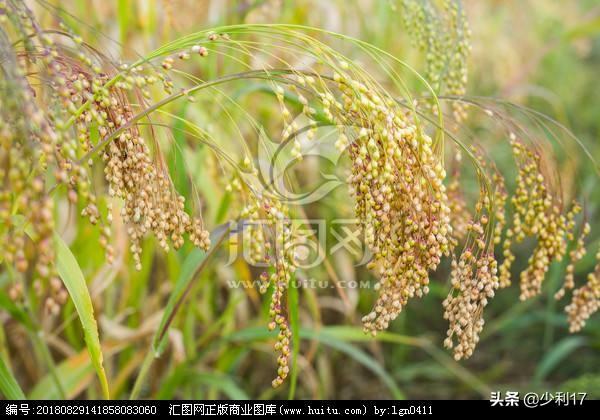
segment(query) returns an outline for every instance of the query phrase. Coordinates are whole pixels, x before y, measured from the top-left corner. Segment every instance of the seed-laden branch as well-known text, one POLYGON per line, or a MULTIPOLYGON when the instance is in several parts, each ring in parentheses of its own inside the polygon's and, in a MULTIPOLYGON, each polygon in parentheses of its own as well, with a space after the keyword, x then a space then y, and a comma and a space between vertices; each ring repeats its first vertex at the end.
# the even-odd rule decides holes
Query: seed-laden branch
MULTIPOLYGON (((52 237, 56 196, 50 195, 50 183, 65 187, 68 202, 83 206, 82 215, 100 228, 100 240, 109 262, 113 259, 112 217, 121 217, 127 229, 134 268, 141 269, 142 239, 152 234, 164 251, 184 246, 186 236, 195 246, 208 249, 209 237, 199 209, 186 211, 185 200, 175 189, 150 120, 181 98, 192 101, 204 92, 223 94, 236 111, 232 126, 217 127, 210 135, 229 143, 234 130, 241 134, 245 152, 252 141, 261 147, 261 126, 251 113, 224 93, 228 86, 257 79, 266 82, 279 118, 271 134, 276 145, 293 138, 291 154, 295 161, 302 160, 302 144, 296 133, 304 133, 310 142, 322 125, 338 129, 335 146, 349 157, 349 188, 366 243, 374 256, 367 267, 375 273, 377 296, 371 312, 362 318, 365 332, 374 335, 387 329, 412 299, 425 296, 444 257, 451 261, 450 291, 442 306, 449 326, 444 344, 453 349, 456 360, 472 356, 485 322, 482 311, 499 290, 511 284, 514 245, 531 236, 537 244, 525 270, 519 275, 522 301, 540 293, 550 263, 568 257, 567 274, 557 298, 572 290, 572 301, 566 308, 571 329, 577 332, 600 306, 599 268, 588 276, 586 283, 576 288, 573 265, 584 256, 589 225, 577 222, 581 208, 574 202, 567 206, 545 177, 541 152, 522 129, 506 134, 517 168, 516 191, 510 191, 492 159, 467 144, 445 126, 446 110, 437 95, 458 95, 450 108, 455 126, 465 122, 471 103, 464 99, 469 30, 458 3, 444 0, 440 11, 427 2, 402 1, 404 17, 418 44, 428 53, 425 78, 402 61, 364 42, 323 30, 295 25, 233 25, 188 35, 163 46, 132 64, 112 63, 83 44, 81 39, 68 31, 43 31, 25 3, 0 0, 0 46, 2 71, 0 107, 0 166, 4 176, 0 191, 0 252, 21 278, 9 290, 13 300, 23 303, 24 285, 33 287, 49 313, 57 314, 68 297, 56 275, 52 237), (362 65, 327 45, 331 36, 348 44, 378 65, 388 80, 378 80, 362 65), (197 76, 186 73, 191 61, 207 66, 213 58, 227 63, 227 73, 203 81, 204 72, 196 68, 197 76), (470 207, 467 191, 461 190, 461 167, 471 163, 479 185, 478 196, 470 207), (431 100, 415 101, 401 72, 407 72, 419 81, 431 100), (94 157, 99 154, 107 191, 98 193, 93 187, 94 157), (310 58, 310 69, 298 69, 293 64, 296 57, 310 58), (31 247, 25 239, 24 226, 31 226, 31 247), (452 156, 452 169, 447 177, 447 155, 452 156), (166 96, 156 100, 160 84, 166 96), (120 203, 120 212, 113 211, 113 203, 120 203), (299 127, 300 115, 308 128, 299 127), (512 219, 505 207, 511 202, 512 219)), ((280 386, 288 375, 291 337, 285 294, 299 265, 294 244, 305 239, 293 224, 296 203, 284 201, 273 182, 262 182, 253 158, 245 155, 232 167, 238 216, 257 223, 241 233, 251 248, 252 263, 271 265, 260 276, 262 293, 271 290, 268 327, 279 331, 276 344, 278 370, 272 386, 280 386)), ((490 111, 485 113, 492 121, 497 115, 490 111)))

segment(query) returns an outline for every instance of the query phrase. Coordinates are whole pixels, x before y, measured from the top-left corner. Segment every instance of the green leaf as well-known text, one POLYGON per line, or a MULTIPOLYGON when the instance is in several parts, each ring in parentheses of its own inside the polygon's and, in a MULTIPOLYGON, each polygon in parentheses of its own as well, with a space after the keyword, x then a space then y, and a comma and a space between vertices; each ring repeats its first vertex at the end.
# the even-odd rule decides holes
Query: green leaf
POLYGON ((420 348, 444 368, 462 381, 471 388, 475 390, 484 397, 489 395, 490 391, 489 387, 475 375, 458 363, 444 351, 432 344, 430 340, 419 337, 413 337, 394 333, 387 331, 379 332, 374 338, 366 334, 359 328, 348 326, 331 326, 323 329, 329 335, 345 341, 355 341, 368 342, 373 340, 382 342, 412 346, 420 348))
POLYGON ((248 395, 239 386, 231 376, 222 373, 204 372, 197 373, 194 369, 190 369, 189 366, 180 366, 170 378, 157 396, 157 399, 173 399, 173 392, 185 384, 203 385, 218 389, 227 397, 234 400, 246 400, 250 399, 248 395))
POLYGON ((226 191, 220 201, 217 212, 216 211, 215 222, 218 223, 222 223, 225 219, 227 215, 227 213, 231 204, 231 198, 232 200, 231 193, 230 193, 226 191))
POLYGON ((191 373, 193 376, 193 380, 195 383, 209 385, 222 391, 228 398, 236 400, 248 400, 249 396, 244 392, 230 376, 216 373, 191 373))
MULTIPOLYGON (((377 375, 388 388, 395 399, 403 399, 404 395, 398 387, 393 379, 379 363, 368 354, 352 344, 342 340, 339 335, 333 334, 329 334, 329 328, 325 327, 318 331, 300 328, 299 331, 299 338, 304 339, 315 340, 327 346, 342 352, 349 356, 377 375)), ((228 341, 257 341, 271 339, 276 336, 275 332, 269 330, 265 327, 252 327, 233 333, 224 338, 228 341)), ((355 332, 361 332, 360 336, 368 337, 358 329, 354 328, 350 328, 346 331, 351 331, 351 338, 360 337, 355 332)))
POLYGON ((26 398, 18 383, 14 377, 10 369, 6 364, 3 357, 0 353, 0 390, 6 399, 17 400, 22 400, 26 398))
POLYGON ((176 313, 188 292, 190 288, 192 280, 204 269, 210 258, 229 232, 229 227, 227 223, 227 227, 222 225, 214 231, 211 238, 212 248, 207 252, 195 247, 186 258, 182 266, 180 275, 170 296, 163 314, 160 325, 154 336, 152 344, 155 355, 155 357, 159 357, 164 350, 167 340, 166 340, 168 329, 176 313))
POLYGON ((232 333, 223 338, 226 340, 231 341, 248 342, 257 341, 261 341, 269 339, 275 338, 277 335, 276 331, 269 331, 266 326, 258 326, 256 327, 249 327, 232 333))
POLYGON ((128 0, 118 0, 117 11, 119 25, 120 37, 120 41, 123 45, 127 43, 127 36, 128 30, 130 26, 130 10, 132 6, 128 0))
POLYGON ((171 149, 170 160, 170 166, 172 177, 176 190, 182 195, 186 197, 189 196, 189 180, 186 169, 185 158, 186 141, 185 122, 186 113, 189 102, 184 102, 178 112, 178 118, 175 119, 172 132, 174 143, 171 149))
POLYGON ((130 395, 130 399, 137 399, 144 381, 155 358, 158 358, 164 352, 167 342, 169 328, 177 312, 191 288, 192 282, 202 271, 206 266, 208 262, 219 246, 228 235, 231 230, 228 222, 214 229, 211 235, 211 248, 207 253, 195 247, 186 258, 184 262, 178 279, 168 301, 159 326, 154 335, 151 346, 151 351, 147 353, 130 395))
POLYGON ((57 269, 74 304, 83 328, 84 337, 92 363, 95 369, 101 385, 103 396, 109 400, 109 390, 107 378, 103 365, 103 356, 99 338, 97 323, 94 314, 92 302, 85 280, 84 276, 74 256, 69 248, 59 235, 55 234, 54 236, 56 247, 57 257, 57 269))
POLYGON ((534 383, 538 384, 545 379, 550 372, 565 358, 575 350, 586 343, 584 337, 574 336, 570 337, 567 337, 560 341, 547 352, 541 360, 536 369, 533 379, 534 383))
MULTIPOLYGON (((86 388, 93 378, 93 369, 88 354, 84 353, 80 353, 59 364, 56 369, 59 376, 64 387, 67 398, 75 398, 80 392, 86 388)), ((61 399, 61 396, 50 373, 40 380, 29 394, 29 398, 35 400, 61 399)))
POLYGON ((402 344, 414 346, 423 346, 423 340, 415 337, 397 334, 384 331, 379 332, 375 338, 370 335, 365 333, 362 329, 352 326, 328 326, 323 328, 323 331, 326 331, 327 335, 343 341, 353 341, 370 342, 378 340, 383 341, 393 342, 397 344, 402 344))
POLYGON ((300 330, 301 337, 307 339, 314 339, 323 344, 342 352, 346 354, 364 366, 378 376, 387 387, 395 399, 405 399, 403 392, 399 389, 394 380, 380 364, 368 354, 357 347, 351 344, 341 340, 334 336, 327 333, 325 329, 319 331, 307 330, 300 330))

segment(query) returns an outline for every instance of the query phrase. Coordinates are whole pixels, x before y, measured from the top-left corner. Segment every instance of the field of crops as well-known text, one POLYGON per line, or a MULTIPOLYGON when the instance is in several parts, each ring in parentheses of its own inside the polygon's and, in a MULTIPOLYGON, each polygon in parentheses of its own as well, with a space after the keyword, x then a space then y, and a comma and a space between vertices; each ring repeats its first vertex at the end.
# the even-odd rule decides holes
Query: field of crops
POLYGON ((600 3, 596 0, 350 0, 26 0, 0 0, 0 396, 12 399, 489 399, 493 392, 578 392, 600 399, 600 314, 600 238, 600 3))

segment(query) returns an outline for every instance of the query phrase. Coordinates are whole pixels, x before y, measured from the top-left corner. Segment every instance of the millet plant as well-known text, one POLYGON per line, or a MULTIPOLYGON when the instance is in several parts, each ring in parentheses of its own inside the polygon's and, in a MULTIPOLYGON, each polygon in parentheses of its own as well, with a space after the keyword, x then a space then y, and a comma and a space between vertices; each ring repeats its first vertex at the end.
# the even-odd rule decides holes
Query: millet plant
MULTIPOLYGON (((361 318, 365 333, 375 336, 388 328, 408 304, 430 292, 432 272, 449 263, 448 293, 440 313, 449 323, 445 345, 457 360, 472 356, 484 327, 484 309, 491 299, 518 278, 521 301, 539 295, 551 263, 566 260, 566 274, 555 299, 571 299, 565 307, 571 332, 578 331, 600 306, 600 253, 595 270, 580 284, 575 278, 575 265, 585 254, 590 227, 583 207, 560 188, 560 179, 555 176, 552 143, 562 137, 577 141, 568 130, 539 112, 493 99, 466 96, 467 66, 470 48, 468 23, 459 2, 402 0, 394 3, 400 21, 426 59, 422 76, 404 61, 366 42, 318 28, 281 24, 237 24, 208 29, 176 39, 135 60, 123 61, 106 56, 69 28, 70 15, 43 2, 0 1, 0 173, 0 252, 4 310, 24 324, 37 351, 47 363, 60 397, 67 397, 54 364, 54 354, 39 334, 70 322, 61 315, 71 299, 82 326, 87 348, 105 398, 111 395, 102 353, 116 351, 100 341, 90 293, 80 266, 59 233, 74 211, 89 222, 108 265, 130 260, 136 270, 145 270, 144 244, 150 236, 167 255, 181 248, 192 256, 164 305, 164 309, 130 395, 138 398, 155 359, 168 347, 170 327, 193 282, 222 244, 239 240, 250 253, 249 267, 259 292, 267 294, 268 330, 274 331, 277 364, 272 385, 278 388, 290 374, 295 387, 299 347, 298 292, 292 281, 304 275, 297 244, 311 240, 299 227, 307 217, 305 203, 281 191, 299 184, 292 167, 303 162, 306 149, 325 128, 335 130, 334 144, 343 157, 337 170, 344 172, 364 241, 371 255, 367 267, 377 277, 373 309, 361 318), (165 149, 185 147, 167 140, 180 133, 212 152, 193 169, 172 171, 165 149), (194 180, 217 172, 230 202, 216 221, 204 219, 203 210, 211 197, 198 193, 194 180), (279 112, 265 125, 257 119, 258 110, 245 107, 232 93, 232 85, 265 94, 279 112), (503 140, 515 160, 512 168, 500 168, 486 150, 486 138, 503 140), (209 123, 176 114, 173 105, 188 101, 187 108, 207 107, 220 116, 209 123), (527 266, 518 275, 513 267, 513 246, 526 241, 534 245, 527 266), (273 150, 285 147, 292 169, 265 176, 264 166, 278 166, 273 150), (57 23, 55 27, 42 27, 33 10, 50 9, 57 23), (486 129, 472 133, 465 127, 468 119, 486 129), (466 177, 477 180, 475 195, 464 183, 466 177), (343 53, 349 47, 361 56, 352 58, 343 53)), ((3 393, 11 397, 22 397, 22 391, 3 360, 3 393)))

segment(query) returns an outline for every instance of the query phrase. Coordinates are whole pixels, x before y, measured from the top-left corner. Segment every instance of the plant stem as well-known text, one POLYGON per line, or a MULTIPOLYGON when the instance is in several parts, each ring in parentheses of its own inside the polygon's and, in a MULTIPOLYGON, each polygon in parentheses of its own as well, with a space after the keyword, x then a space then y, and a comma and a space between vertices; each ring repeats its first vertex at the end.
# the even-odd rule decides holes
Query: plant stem
POLYGON ((135 381, 134 386, 130 395, 130 400, 136 400, 139 396, 141 390, 142 384, 145 379, 154 360, 155 356, 152 345, 150 345, 141 367, 140 371, 135 381))
MULTIPOLYGON (((156 331, 155 336, 148 350, 130 396, 131 400, 137 399, 143 383, 155 358, 159 357, 164 347, 163 343, 166 341, 167 334, 175 315, 191 289, 194 282, 190 281, 179 297, 173 309, 166 322, 156 331)), ((198 276, 205 267, 211 257, 216 251, 220 245, 225 239, 230 231, 229 222, 219 233, 215 228, 216 238, 212 238, 211 242, 213 243, 212 247, 207 253, 201 264, 195 269, 192 275, 192 279, 198 276)))
POLYGON ((49 373, 55 384, 60 398, 64 400, 67 399, 66 393, 58 375, 54 361, 49 349, 46 343, 42 338, 44 334, 42 330, 37 330, 39 331, 30 333, 32 341, 34 345, 42 355, 46 364, 48 365, 49 373))

